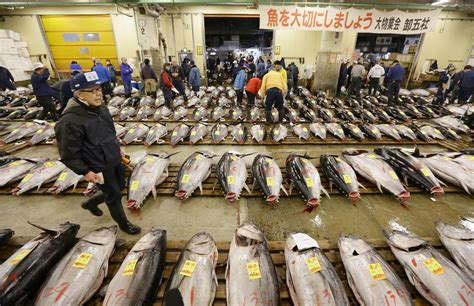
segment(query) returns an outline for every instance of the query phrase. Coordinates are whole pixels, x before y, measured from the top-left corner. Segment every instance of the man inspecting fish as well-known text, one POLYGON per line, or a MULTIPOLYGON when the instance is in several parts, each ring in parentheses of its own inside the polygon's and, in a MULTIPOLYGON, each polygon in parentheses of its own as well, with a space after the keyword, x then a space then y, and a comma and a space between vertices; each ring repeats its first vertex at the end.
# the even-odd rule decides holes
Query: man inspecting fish
POLYGON ((99 203, 106 203, 112 217, 118 224, 121 230, 129 234, 139 234, 141 229, 127 220, 121 201, 121 191, 125 185, 125 173, 124 166, 121 162, 123 156, 112 119, 107 107, 103 104, 101 86, 96 72, 89 72, 76 75, 71 81, 71 88, 75 97, 70 99, 55 129, 61 161, 69 168, 79 175, 84 175, 84 179, 91 183, 99 183, 100 191, 82 204, 82 208, 89 210, 94 216, 100 216, 104 213, 98 208, 99 203))

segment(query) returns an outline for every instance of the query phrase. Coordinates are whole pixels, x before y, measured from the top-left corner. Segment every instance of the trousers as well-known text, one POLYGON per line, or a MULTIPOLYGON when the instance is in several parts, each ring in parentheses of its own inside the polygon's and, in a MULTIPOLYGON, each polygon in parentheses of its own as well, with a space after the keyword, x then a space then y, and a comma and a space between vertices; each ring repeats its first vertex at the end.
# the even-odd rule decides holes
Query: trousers
POLYGON ((104 178, 104 184, 100 185, 99 184, 100 188, 104 194, 104 200, 107 206, 122 206, 122 190, 125 186, 125 169, 123 164, 119 163, 118 165, 112 168, 105 169, 102 173, 104 178))
POLYGON ((40 105, 41 105, 43 109, 39 115, 37 119, 41 120, 45 119, 50 113, 53 120, 56 121, 58 120, 58 117, 55 106, 52 100, 52 96, 37 96, 37 100, 40 105))
POLYGON ((399 93, 401 84, 401 81, 389 81, 388 84, 388 103, 391 104, 396 104, 396 102, 398 98, 399 93))

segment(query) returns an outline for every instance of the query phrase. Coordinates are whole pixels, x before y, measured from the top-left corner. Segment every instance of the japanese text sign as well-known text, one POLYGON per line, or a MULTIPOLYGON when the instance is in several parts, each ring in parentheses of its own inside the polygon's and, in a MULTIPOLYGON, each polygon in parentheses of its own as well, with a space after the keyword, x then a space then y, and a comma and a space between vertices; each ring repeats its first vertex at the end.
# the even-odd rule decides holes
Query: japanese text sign
POLYGON ((441 9, 417 12, 404 12, 399 10, 387 11, 380 11, 375 9, 365 10, 352 8, 346 9, 342 9, 331 7, 308 7, 286 6, 259 6, 260 16, 260 29, 276 29, 326 31, 351 31, 371 33, 417 34, 434 31, 440 10, 441 9))

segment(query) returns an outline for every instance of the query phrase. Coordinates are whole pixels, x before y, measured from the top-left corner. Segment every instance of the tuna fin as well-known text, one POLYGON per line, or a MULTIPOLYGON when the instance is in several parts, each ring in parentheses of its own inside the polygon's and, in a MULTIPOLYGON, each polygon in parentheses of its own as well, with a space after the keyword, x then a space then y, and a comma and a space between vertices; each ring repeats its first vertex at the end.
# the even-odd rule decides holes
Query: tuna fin
POLYGON ((256 183, 256 182, 255 178, 252 184, 252 189, 251 190, 253 191, 255 187, 256 183))
POLYGON ((289 195, 283 184, 282 184, 281 188, 286 195, 289 196, 289 195))
POLYGON ((250 190, 248 185, 247 185, 245 182, 243 186, 249 194, 251 194, 251 190, 250 190))
POLYGON ((40 183, 37 188, 37 191, 39 191, 41 187, 41 183, 40 183))
POLYGON ((467 185, 465 184, 461 181, 460 182, 460 183, 464 190, 470 195, 471 195, 471 193, 467 185))
POLYGON ((94 295, 103 299, 104 299, 106 295, 107 291, 109 287, 109 284, 108 284, 104 286, 94 295))
POLYGON ((377 183, 377 188, 379 189, 380 193, 384 194, 383 193, 383 189, 382 191, 381 185, 378 181, 377 183))
POLYGON ((213 186, 212 191, 214 191, 217 185, 217 180, 216 180, 213 186))
POLYGON ((293 187, 293 182, 290 182, 289 191, 289 195, 291 195, 293 187))
POLYGON ((27 221, 28 224, 41 230, 53 236, 55 236, 59 233, 58 232, 53 230, 47 229, 45 228, 32 223, 29 221, 27 221))
POLYGON ((440 184, 446 187, 448 187, 448 185, 442 181, 438 179, 437 179, 440 184))
POLYGON ((333 184, 331 180, 329 182, 330 188, 331 193, 333 190, 333 184))
POLYGON ((154 185, 151 191, 154 199, 155 201, 157 196, 157 191, 155 186, 154 185))
POLYGON ((321 185, 321 190, 330 200, 330 196, 326 189, 321 185))
POLYGON ((358 181, 358 186, 364 189, 365 190, 367 190, 365 186, 364 186, 359 182, 358 181))
POLYGON ((203 187, 201 182, 199 185, 200 193, 201 191, 201 197, 203 194, 203 187))

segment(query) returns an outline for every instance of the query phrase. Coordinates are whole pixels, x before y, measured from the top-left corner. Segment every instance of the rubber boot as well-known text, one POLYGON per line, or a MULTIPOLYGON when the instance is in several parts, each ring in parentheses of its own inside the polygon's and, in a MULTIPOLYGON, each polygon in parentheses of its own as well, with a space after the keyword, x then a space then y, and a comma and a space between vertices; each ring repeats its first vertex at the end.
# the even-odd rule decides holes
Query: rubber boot
POLYGON ((88 210, 95 216, 101 216, 103 215, 103 211, 97 207, 99 205, 105 202, 105 197, 102 191, 98 190, 100 191, 97 192, 92 196, 81 204, 81 208, 88 210))
POLYGON ((129 222, 126 216, 121 203, 118 203, 118 205, 107 205, 111 215, 114 220, 118 224, 120 229, 125 232, 131 235, 135 235, 140 233, 141 232, 141 228, 129 222))
POLYGON ((272 112, 270 111, 265 111, 266 120, 265 125, 271 125, 272 121, 273 121, 272 118, 273 120, 272 116, 272 112))
POLYGON ((278 111, 279 117, 279 123, 282 123, 284 120, 284 110, 280 110, 278 111))

